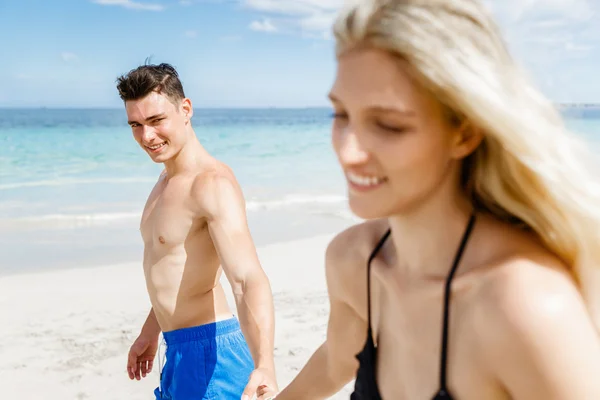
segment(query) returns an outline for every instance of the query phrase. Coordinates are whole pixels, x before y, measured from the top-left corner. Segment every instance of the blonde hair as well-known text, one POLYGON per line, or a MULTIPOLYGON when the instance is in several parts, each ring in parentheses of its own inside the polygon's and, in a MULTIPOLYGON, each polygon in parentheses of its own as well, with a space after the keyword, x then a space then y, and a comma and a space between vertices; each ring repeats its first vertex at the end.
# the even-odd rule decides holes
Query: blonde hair
POLYGON ((487 9, 477 0, 360 0, 347 2, 334 24, 337 55, 357 46, 370 46, 386 50, 408 62, 414 70, 421 84, 457 115, 483 130, 485 138, 466 165, 469 189, 477 205, 503 219, 523 223, 537 234, 548 248, 570 266, 596 327, 600 330, 600 189, 593 174, 599 171, 591 168, 591 154, 577 136, 567 130, 558 111, 551 102, 538 92, 510 56, 499 30, 487 9))

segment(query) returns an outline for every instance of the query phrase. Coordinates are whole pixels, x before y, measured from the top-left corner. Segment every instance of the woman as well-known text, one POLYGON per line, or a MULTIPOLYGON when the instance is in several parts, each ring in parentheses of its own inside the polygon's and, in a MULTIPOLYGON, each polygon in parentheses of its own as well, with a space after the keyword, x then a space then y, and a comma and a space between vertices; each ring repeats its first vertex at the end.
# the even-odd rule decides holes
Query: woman
POLYGON ((368 220, 341 233, 327 246, 326 267, 331 308, 326 342, 317 350, 296 378, 277 396, 278 400, 325 399, 338 391, 356 377, 352 399, 420 400, 429 399, 552 399, 571 400, 600 399, 600 343, 598 335, 598 271, 600 260, 600 199, 598 187, 573 136, 567 132, 552 104, 535 91, 509 56, 497 28, 483 6, 474 0, 363 0, 347 5, 335 23, 338 69, 330 95, 335 111, 332 136, 334 147, 348 182, 350 207, 355 214, 368 220))

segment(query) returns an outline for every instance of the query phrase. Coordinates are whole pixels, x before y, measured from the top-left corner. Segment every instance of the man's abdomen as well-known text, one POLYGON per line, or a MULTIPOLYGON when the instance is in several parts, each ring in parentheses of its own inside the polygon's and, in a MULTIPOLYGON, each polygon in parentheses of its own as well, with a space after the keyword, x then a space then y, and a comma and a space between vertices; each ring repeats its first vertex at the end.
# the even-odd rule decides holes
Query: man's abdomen
POLYGON ((192 265, 175 257, 164 257, 159 262, 145 268, 147 288, 155 315, 163 332, 178 329, 202 325, 228 318, 232 316, 224 291, 219 282, 221 271, 215 260, 204 260, 208 262, 192 265))

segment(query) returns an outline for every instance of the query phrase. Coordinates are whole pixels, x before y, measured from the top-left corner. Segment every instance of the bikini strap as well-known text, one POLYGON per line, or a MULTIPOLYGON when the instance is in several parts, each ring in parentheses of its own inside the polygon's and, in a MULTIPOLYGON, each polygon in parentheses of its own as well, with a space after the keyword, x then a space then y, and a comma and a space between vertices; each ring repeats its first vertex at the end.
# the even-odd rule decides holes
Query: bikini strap
POLYGON ((442 350, 440 366, 440 391, 447 392, 447 381, 446 377, 447 371, 448 334, 449 326, 449 319, 450 309, 449 304, 450 300, 451 284, 452 280, 457 269, 468 240, 473 228, 475 220, 475 216, 474 212, 471 216, 462 238, 460 245, 457 252, 451 269, 445 283, 444 296, 443 330, 442 335, 442 350))
POLYGON ((368 316, 368 336, 372 339, 371 309, 371 277, 370 273, 371 267, 371 263, 378 253, 391 233, 391 227, 383 236, 372 251, 368 259, 367 268, 367 294, 368 316))

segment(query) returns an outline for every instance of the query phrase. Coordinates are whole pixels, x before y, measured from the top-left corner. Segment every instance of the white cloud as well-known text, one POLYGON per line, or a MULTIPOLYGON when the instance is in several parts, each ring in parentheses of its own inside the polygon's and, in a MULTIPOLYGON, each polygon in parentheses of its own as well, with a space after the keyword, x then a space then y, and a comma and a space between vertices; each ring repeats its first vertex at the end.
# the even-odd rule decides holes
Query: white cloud
MULTIPOLYGON (((530 73, 538 84, 549 89, 553 87, 557 94, 563 83, 559 84, 556 75, 564 76, 566 71, 571 71, 585 65, 593 64, 593 59, 598 59, 596 53, 600 31, 600 1, 596 0, 482 0, 489 6, 496 21, 500 27, 513 55, 530 73)), ((260 13, 277 28, 278 33, 291 33, 313 38, 330 39, 333 19, 345 0, 235 0, 247 10, 260 13)), ((255 21, 250 28, 265 28, 255 21)))
POLYGON ((566 101, 579 97, 576 92, 583 93, 587 90, 577 76, 569 74, 585 65, 593 64, 594 48, 600 35, 600 25, 594 22, 597 18, 599 3, 595 0, 487 0, 502 30, 512 53, 520 64, 524 66, 539 87, 554 98, 566 101))
POLYGON ((179 3, 180 5, 184 6, 188 6, 192 5, 192 1, 190 0, 180 0, 179 3))
POLYGON ((61 55, 61 57, 63 61, 68 63, 71 62, 75 62, 79 61, 79 57, 75 54, 70 52, 62 52, 61 55))
POLYGON ((563 19, 554 18, 552 19, 543 19, 536 22, 532 22, 534 27, 543 29, 546 28, 559 28, 567 26, 567 22, 563 19))
MULTIPOLYGON (((598 7, 594 0, 482 0, 489 5, 496 19, 505 32, 509 42, 516 43, 524 41, 529 41, 534 37, 546 37, 550 33, 560 31, 576 31, 582 29, 582 24, 591 25, 598 7)), ((238 0, 246 9, 258 11, 267 15, 279 32, 287 32, 292 31, 306 35, 326 38, 330 37, 332 23, 338 10, 343 4, 345 0, 238 0)), ((257 23, 253 23, 254 28, 260 27, 257 23)), ((564 42, 560 44, 564 47, 564 42)))
POLYGON ((250 29, 255 31, 268 32, 270 33, 277 32, 277 27, 268 19, 264 19, 261 21, 252 21, 249 26, 250 29))
POLYGON ((197 36, 197 31, 193 30, 187 30, 184 34, 186 37, 191 38, 196 38, 197 36))
MULTIPOLYGON (((596 47, 597 38, 600 37, 600 24, 596 23, 600 12, 600 4, 595 0, 483 0, 490 8, 503 33, 505 38, 516 57, 528 66, 538 66, 540 70, 546 70, 549 63, 562 63, 571 58, 578 59, 596 47)), ((331 37, 331 26, 337 12, 345 0, 238 0, 244 8, 262 13, 267 17, 262 23, 255 21, 250 25, 251 29, 269 32, 287 33, 291 32, 305 36, 328 39, 331 37)))
POLYGON ((266 12, 270 12, 288 15, 310 15, 321 12, 336 12, 342 5, 344 0, 241 0, 243 5, 249 8, 266 12))
POLYGON ((304 34, 315 35, 320 37, 328 33, 336 13, 343 3, 343 0, 240 0, 243 6, 250 9, 273 15, 278 26, 285 25, 287 30, 298 31, 304 34))
POLYGON ((132 0, 92 0, 92 2, 101 5, 121 6, 125 8, 137 10, 156 11, 160 11, 164 10, 165 6, 158 4, 152 4, 139 2, 132 0))
POLYGON ((335 15, 334 13, 316 13, 300 19, 299 22, 300 27, 305 31, 313 32, 324 31, 329 31, 330 27, 332 26, 335 15))
POLYGON ((569 51, 578 52, 587 52, 591 51, 594 47, 593 45, 589 44, 577 44, 569 42, 568 41, 565 45, 565 49, 569 51))
POLYGON ((592 30, 597 38, 600 33, 598 26, 594 21, 599 7, 590 0, 487 0, 499 22, 512 49, 521 56, 525 58, 531 58, 531 51, 537 52, 552 51, 559 49, 570 51, 575 50, 589 49, 594 43, 586 35, 592 30))

